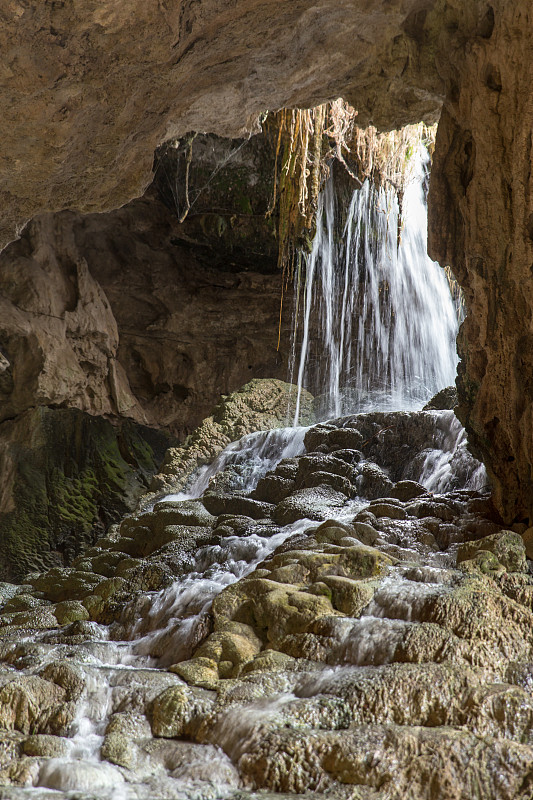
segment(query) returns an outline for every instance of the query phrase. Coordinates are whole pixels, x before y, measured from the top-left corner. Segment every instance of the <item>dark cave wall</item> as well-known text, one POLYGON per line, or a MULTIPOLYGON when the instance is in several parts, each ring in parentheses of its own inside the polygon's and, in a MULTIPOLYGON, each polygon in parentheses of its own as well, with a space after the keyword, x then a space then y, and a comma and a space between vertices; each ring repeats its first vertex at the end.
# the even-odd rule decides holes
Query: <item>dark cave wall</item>
POLYGON ((0 386, 0 419, 12 418, 37 404, 78 408, 94 415, 125 418, 164 429, 182 439, 205 417, 221 395, 229 393, 255 377, 286 377, 291 323, 290 290, 284 307, 279 351, 277 347, 281 296, 281 276, 277 268, 276 217, 264 218, 272 194, 274 149, 267 135, 237 142, 211 137, 197 137, 190 173, 190 213, 180 225, 174 196, 184 185, 183 170, 175 172, 176 149, 171 158, 156 160, 156 180, 147 195, 109 214, 80 215, 69 211, 38 216, 0 256, 0 348, 4 357, 0 386))

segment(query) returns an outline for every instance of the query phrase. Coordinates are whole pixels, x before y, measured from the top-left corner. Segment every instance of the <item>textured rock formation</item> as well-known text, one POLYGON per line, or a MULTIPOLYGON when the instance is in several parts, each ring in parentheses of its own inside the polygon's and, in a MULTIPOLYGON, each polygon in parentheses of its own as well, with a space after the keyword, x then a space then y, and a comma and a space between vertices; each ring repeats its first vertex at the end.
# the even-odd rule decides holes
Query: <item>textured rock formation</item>
MULTIPOLYGON (((196 430, 179 446, 169 448, 161 468, 151 483, 151 491, 179 492, 184 490, 189 478, 196 468, 211 463, 220 452, 231 443, 252 432, 275 429, 291 423, 294 416, 297 393, 297 387, 278 380, 260 380, 256 379, 222 400, 196 430)), ((300 417, 302 426, 314 422, 313 397, 303 389, 301 396, 301 406, 300 417)))
POLYGON ((14 0, 0 11, 0 48, 4 55, 0 79, 2 159, 0 168, 1 206, 0 247, 12 239, 21 224, 40 211, 72 208, 93 212, 116 207, 141 194, 149 181, 153 151, 165 138, 192 130, 237 135, 254 127, 257 116, 266 110, 295 105, 312 105, 342 94, 359 109, 363 125, 370 119, 392 127, 426 118, 435 119, 439 109, 441 84, 431 59, 431 43, 423 30, 426 11, 439 3, 434 0, 397 0, 365 3, 363 7, 348 0, 328 0, 324 3, 295 0, 289 4, 277 0, 240 2, 131 0, 124 4, 114 0, 77 6, 67 3, 46 3, 31 7, 20 0, 14 0))
MULTIPOLYGON (((454 416, 448 411, 357 415, 308 429, 305 455, 281 460, 252 493, 228 493, 226 513, 218 518, 207 511, 208 498, 157 503, 149 513, 130 515, 69 568, 55 568, 32 578, 25 586, 0 585, 0 783, 4 797, 26 799, 34 786, 57 789, 60 800, 87 789, 96 797, 108 786, 119 792, 123 785, 140 797, 255 797, 258 790, 317 798, 395 800, 530 800, 532 791, 533 705, 530 688, 533 647, 533 583, 521 535, 502 526, 488 496, 472 490, 435 492, 407 477, 424 479, 422 465, 429 450, 444 456, 449 443, 442 429, 454 416), (101 726, 91 759, 69 759, 75 728, 71 722, 82 714, 101 726), (371 496, 358 485, 370 463, 386 480, 367 506, 356 511, 352 497, 371 496), (288 500, 309 493, 292 528, 280 528, 280 486, 288 500), (257 503, 257 493, 263 496, 261 519, 242 513, 243 502, 257 503), (337 503, 322 503, 334 485, 337 503), (159 669, 146 669, 146 655, 152 656, 159 669)), ((88 752, 94 739, 83 737, 88 752)))
MULTIPOLYGON (((488 4, 471 4, 478 10, 487 7, 477 38, 462 48, 456 47, 439 60, 439 70, 446 79, 447 90, 446 101, 439 126, 430 193, 430 252, 443 264, 451 264, 465 293, 467 316, 459 337, 459 416, 466 427, 470 441, 489 468, 495 491, 495 500, 507 521, 533 518, 533 340, 532 336, 533 198, 532 158, 533 102, 531 92, 533 77, 533 14, 529 3, 509 3, 502 0, 488 4)), ((457 1, 450 6, 460 9, 464 4, 457 1)), ((462 16, 469 17, 470 4, 462 16)))
MULTIPOLYGON (((302 0, 282 5, 276 0, 223 4, 209 0, 182 3, 131 2, 121 7, 115 2, 72 8, 70 4, 48 3, 33 9, 16 0, 1 12, 0 43, 5 54, 2 69, 2 242, 6 243, 30 216, 41 209, 76 208, 95 211, 115 206, 140 193, 148 181, 153 148, 165 138, 191 130, 211 130, 228 135, 252 129, 261 110, 283 106, 310 105, 341 94, 359 109, 362 124, 371 120, 385 127, 437 117, 443 93, 447 96, 436 148, 432 198, 432 255, 453 266, 466 293, 469 316, 461 337, 460 416, 467 426, 474 446, 490 466, 498 503, 507 520, 531 518, 533 448, 530 278, 533 254, 530 163, 532 18, 528 0, 397 0, 359 4, 329 0, 321 5, 302 0), (39 135, 27 136, 29 125, 39 135)), ((120 369, 113 380, 123 408, 134 409, 134 402, 120 369)), ((114 360, 112 334, 109 341, 95 343, 92 361, 114 360)), ((12 378, 5 353, 0 364, 0 385, 9 387, 12 378)))
POLYGON ((0 420, 12 418, 37 404, 76 407, 91 414, 125 417, 185 436, 211 411, 221 393, 230 393, 254 377, 286 377, 292 308, 289 298, 285 304, 278 351, 281 281, 277 266, 277 243, 274 233, 274 219, 264 219, 272 194, 274 151, 267 135, 238 143, 213 137, 197 137, 188 187, 192 206, 188 219, 180 226, 177 216, 184 184, 182 151, 158 158, 154 188, 143 198, 107 215, 47 214, 35 218, 21 236, 0 255, 0 387, 0 420))

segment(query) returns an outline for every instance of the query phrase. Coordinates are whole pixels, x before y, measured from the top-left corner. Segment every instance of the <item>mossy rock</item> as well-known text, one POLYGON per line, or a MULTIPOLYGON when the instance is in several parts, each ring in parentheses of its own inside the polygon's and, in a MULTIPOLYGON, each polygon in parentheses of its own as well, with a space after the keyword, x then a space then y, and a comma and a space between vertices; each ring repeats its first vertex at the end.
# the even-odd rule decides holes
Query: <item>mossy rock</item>
POLYGON ((193 658, 170 666, 168 670, 178 675, 191 685, 212 690, 216 689, 220 678, 219 671, 219 665, 215 660, 205 657, 193 657, 193 658))
MULTIPOLYGON (((168 451, 160 471, 152 480, 151 489, 159 497, 164 493, 183 491, 196 468, 212 462, 227 445, 249 433, 284 427, 292 417, 297 394, 296 387, 276 379, 254 379, 237 391, 223 397, 210 416, 178 447, 172 447, 168 451)), ((301 395, 301 409, 300 420, 302 425, 310 424, 314 421, 312 396, 304 390, 301 395)), ((153 496, 147 496, 147 503, 153 496)))
POLYGON ((508 530, 504 530, 479 540, 465 543, 459 546, 457 556, 457 563, 475 560, 481 551, 492 553, 503 568, 510 572, 527 572, 526 551, 523 539, 519 534, 508 530))
POLYGON ((101 576, 89 572, 79 571, 69 568, 64 569, 54 568, 40 575, 30 579, 30 583, 37 592, 41 592, 45 599, 56 603, 68 600, 81 600, 92 594, 95 588, 101 581, 101 576))
POLYGON ((262 646, 262 641, 254 633, 250 627, 250 635, 228 631, 214 631, 195 652, 195 658, 208 658, 217 664, 220 677, 228 678, 238 676, 243 665, 254 659, 262 646), (223 674, 220 674, 220 664, 226 664, 223 674))
POLYGON ((276 506, 273 517, 279 525, 287 525, 305 518, 318 521, 323 521, 333 509, 340 509, 346 501, 346 496, 328 486, 320 486, 315 488, 303 489, 295 492, 276 506))
POLYGON ((171 686, 156 697, 152 704, 150 718, 152 730, 154 736, 170 738, 190 735, 201 722, 201 718, 209 712, 213 705, 213 699, 210 694, 201 689, 191 688, 185 684, 171 686))
POLYGON ((87 620, 89 619, 89 615, 85 607, 79 601, 64 601, 57 604, 53 610, 54 615, 61 626, 68 625, 74 622, 87 620))
POLYGON ((5 421, 0 428, 0 446, 8 455, 15 467, 4 490, 12 495, 11 510, 0 515, 0 578, 20 582, 27 573, 68 565, 102 535, 107 527, 133 508, 149 481, 171 440, 163 434, 125 420, 116 427, 105 419, 89 415, 75 409, 36 408, 26 412, 13 421, 5 421))

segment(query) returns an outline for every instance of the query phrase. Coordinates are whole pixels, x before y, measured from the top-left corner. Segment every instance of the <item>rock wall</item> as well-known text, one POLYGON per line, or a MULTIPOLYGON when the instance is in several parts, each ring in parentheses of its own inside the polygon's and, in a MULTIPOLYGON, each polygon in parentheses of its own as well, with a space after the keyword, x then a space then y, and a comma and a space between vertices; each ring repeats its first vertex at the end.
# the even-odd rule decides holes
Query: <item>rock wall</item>
POLYGON ((236 136, 251 128, 264 110, 297 105, 314 105, 342 94, 359 109, 362 125, 372 119, 393 127, 423 118, 435 120, 440 104, 441 85, 422 31, 426 11, 439 3, 434 0, 394 0, 356 4, 348 0, 268 2, 221 0, 129 0, 125 5, 112 0, 75 5, 56 1, 30 6, 22 0, 14 0, 0 10, 0 50, 4 55, 0 76, 1 200, 0 247, 10 241, 23 223, 40 211, 74 208, 87 212, 112 209, 141 194, 151 179, 152 152, 164 139, 193 130, 236 136))
POLYGON ((292 309, 289 293, 284 309, 279 350, 281 279, 277 266, 277 242, 274 231, 275 219, 264 219, 272 191, 274 150, 265 136, 236 142, 215 137, 197 137, 190 173, 190 213, 182 225, 177 219, 184 180, 180 148, 158 159, 154 185, 144 197, 112 213, 83 215, 68 211, 38 216, 0 256, 0 420, 12 418, 37 405, 76 407, 91 414, 123 418, 165 429, 183 439, 207 415, 222 394, 228 394, 255 377, 286 377, 292 309))
MULTIPOLYGON (((430 193, 430 252, 443 264, 452 264, 466 297, 467 316, 459 337, 459 417, 466 427, 472 446, 488 467, 493 482, 496 502, 507 523, 533 518, 533 291, 533 182, 531 172, 533 153, 533 99, 530 91, 533 79, 533 11, 529 3, 500 1, 489 4, 478 36, 462 48, 456 47, 438 61, 439 70, 446 79, 447 96, 439 126, 430 193)), ((448 4, 458 9, 464 4, 457 2, 448 4)))
POLYGON ((0 496, 0 580, 19 581, 30 572, 68 564, 105 532, 110 524, 119 521, 124 514, 134 509, 139 495, 147 489, 151 478, 172 440, 162 433, 125 421, 117 426, 74 409, 33 408, 0 426, 0 473, 2 477, 0 496))

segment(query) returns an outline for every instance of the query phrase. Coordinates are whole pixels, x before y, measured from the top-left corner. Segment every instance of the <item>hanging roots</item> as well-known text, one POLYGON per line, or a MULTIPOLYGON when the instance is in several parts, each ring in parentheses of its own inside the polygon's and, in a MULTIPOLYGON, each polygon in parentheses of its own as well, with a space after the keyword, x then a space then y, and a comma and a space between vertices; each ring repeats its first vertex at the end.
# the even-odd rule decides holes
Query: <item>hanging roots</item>
POLYGON ((357 112, 341 98, 311 109, 285 109, 266 117, 265 130, 272 130, 276 141, 273 198, 266 216, 272 215, 276 210, 278 217, 278 261, 285 283, 292 279, 298 251, 309 249, 314 236, 320 188, 328 175, 332 160, 339 161, 359 187, 367 178, 381 185, 389 184, 397 191, 400 210, 405 186, 411 179, 412 156, 422 143, 433 153, 436 126, 430 128, 423 124, 409 126, 397 131, 378 133, 374 127, 361 128, 356 125, 357 112))

